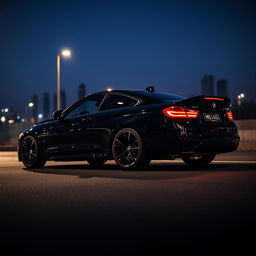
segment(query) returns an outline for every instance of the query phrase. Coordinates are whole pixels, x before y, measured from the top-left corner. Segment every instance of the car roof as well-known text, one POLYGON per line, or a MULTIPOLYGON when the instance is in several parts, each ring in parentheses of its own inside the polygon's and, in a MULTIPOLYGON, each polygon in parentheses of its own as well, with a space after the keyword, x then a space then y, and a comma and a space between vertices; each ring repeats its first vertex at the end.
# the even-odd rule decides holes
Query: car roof
POLYGON ((132 89, 128 89, 130 90, 119 90, 103 91, 95 93, 94 94, 101 93, 114 94, 116 93, 120 94, 124 94, 133 96, 138 97, 141 99, 160 102, 175 102, 180 101, 185 99, 185 97, 179 95, 167 93, 159 92, 151 92, 144 90, 132 89))

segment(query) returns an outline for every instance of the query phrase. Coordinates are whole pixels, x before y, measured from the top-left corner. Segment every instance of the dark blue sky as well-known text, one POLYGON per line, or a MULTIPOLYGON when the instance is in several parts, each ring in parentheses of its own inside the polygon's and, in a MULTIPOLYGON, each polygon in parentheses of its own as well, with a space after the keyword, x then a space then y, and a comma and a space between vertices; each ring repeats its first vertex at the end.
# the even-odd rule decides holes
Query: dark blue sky
POLYGON ((56 89, 56 56, 59 50, 64 47, 70 47, 73 52, 73 58, 62 62, 61 86, 66 90, 68 104, 73 103, 77 98, 77 88, 80 83, 86 83, 89 93, 111 87, 117 89, 138 88, 142 89, 149 85, 155 85, 158 90, 189 96, 200 94, 200 80, 204 74, 213 74, 216 80, 227 79, 229 83, 229 96, 233 99, 237 93, 244 92, 251 99, 256 99, 256 5, 251 1, 164 1, 160 0, 150 1, 92 1, 22 1, 2 0, 0 4, 0 107, 11 106, 23 112, 25 105, 31 98, 33 94, 38 94, 40 102, 44 91, 49 91, 52 96, 56 89))

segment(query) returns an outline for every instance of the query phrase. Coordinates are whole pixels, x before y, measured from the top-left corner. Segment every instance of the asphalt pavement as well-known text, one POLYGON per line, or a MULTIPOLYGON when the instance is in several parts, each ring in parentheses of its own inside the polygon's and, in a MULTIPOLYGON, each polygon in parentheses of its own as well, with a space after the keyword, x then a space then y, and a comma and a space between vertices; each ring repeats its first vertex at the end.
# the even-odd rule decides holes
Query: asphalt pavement
POLYGON ((74 255, 144 255, 150 253, 154 255, 256 255, 256 151, 240 151, 217 156, 215 161, 205 169, 191 169, 180 160, 170 161, 153 161, 151 165, 147 170, 139 171, 120 171, 111 160, 102 169, 93 169, 83 162, 48 162, 44 168, 29 170, 25 168, 19 163, 15 152, 0 152, 0 248, 9 254, 15 251, 34 254, 45 253, 66 253, 74 255))

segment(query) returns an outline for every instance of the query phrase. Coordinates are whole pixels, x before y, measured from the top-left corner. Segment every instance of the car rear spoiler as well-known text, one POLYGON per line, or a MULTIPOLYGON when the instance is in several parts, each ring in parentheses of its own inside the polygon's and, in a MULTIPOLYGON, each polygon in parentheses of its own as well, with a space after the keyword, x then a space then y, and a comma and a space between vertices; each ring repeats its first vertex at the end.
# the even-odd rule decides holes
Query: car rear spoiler
POLYGON ((225 106, 226 107, 230 107, 231 105, 231 100, 227 97, 209 96, 203 95, 199 95, 201 96, 197 96, 185 99, 186 100, 179 101, 179 103, 181 103, 185 105, 198 105, 200 106, 204 104, 207 104, 207 102, 211 103, 214 102, 219 105, 225 106))

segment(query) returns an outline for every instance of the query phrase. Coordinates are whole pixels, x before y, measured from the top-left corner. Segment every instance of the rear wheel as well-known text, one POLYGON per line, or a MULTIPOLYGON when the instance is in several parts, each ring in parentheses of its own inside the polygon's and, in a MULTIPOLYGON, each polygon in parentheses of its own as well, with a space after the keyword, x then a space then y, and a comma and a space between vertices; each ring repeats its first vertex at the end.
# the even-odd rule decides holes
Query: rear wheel
POLYGON ((21 158, 23 163, 25 167, 30 168, 39 168, 44 166, 46 162, 47 161, 42 159, 42 155, 40 153, 39 147, 36 139, 32 136, 26 136, 21 143, 21 158))
POLYGON ((182 156, 182 160, 187 164, 190 166, 195 167, 202 167, 207 165, 211 162, 212 162, 216 155, 217 154, 210 153, 206 154, 198 154, 192 155, 186 156, 188 155, 182 156))
POLYGON ((147 157, 145 148, 144 147, 140 136, 136 130, 129 128, 124 128, 117 133, 113 140, 112 147, 112 154, 115 161, 117 165, 123 169, 127 169, 144 168, 148 166, 151 160, 147 157))

